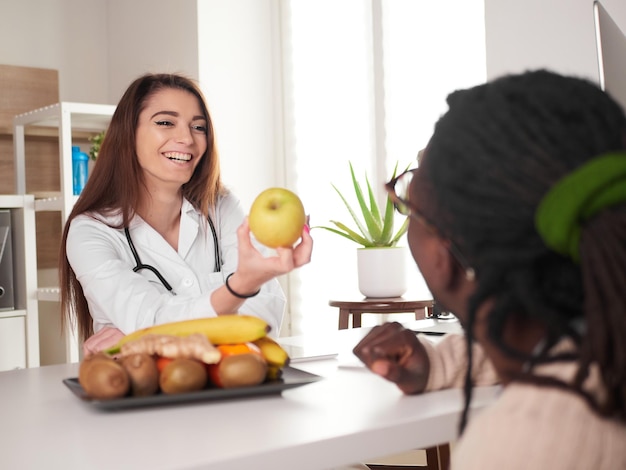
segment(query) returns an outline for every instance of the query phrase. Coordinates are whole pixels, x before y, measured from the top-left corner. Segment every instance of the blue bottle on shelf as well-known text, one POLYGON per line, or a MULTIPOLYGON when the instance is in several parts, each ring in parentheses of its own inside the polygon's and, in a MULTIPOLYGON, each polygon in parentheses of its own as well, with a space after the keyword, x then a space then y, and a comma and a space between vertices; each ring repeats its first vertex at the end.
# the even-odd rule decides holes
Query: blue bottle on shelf
POLYGON ((88 162, 89 158, 87 154, 80 151, 80 146, 72 146, 72 159, 73 181, 73 194, 78 195, 81 193, 86 183, 88 175, 88 162))

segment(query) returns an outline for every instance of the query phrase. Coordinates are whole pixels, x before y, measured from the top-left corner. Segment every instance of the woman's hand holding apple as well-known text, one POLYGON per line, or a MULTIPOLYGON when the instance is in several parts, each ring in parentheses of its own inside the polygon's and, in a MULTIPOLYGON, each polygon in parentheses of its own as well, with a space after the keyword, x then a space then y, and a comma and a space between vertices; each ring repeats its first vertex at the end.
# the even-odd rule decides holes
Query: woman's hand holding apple
POLYGON ((313 244, 308 225, 303 226, 299 242, 294 247, 281 247, 275 248, 276 256, 265 257, 252 243, 249 225, 247 218, 237 231, 239 256, 237 271, 228 282, 235 291, 244 293, 253 292, 259 289, 261 285, 275 277, 289 273, 294 269, 309 263, 311 259, 313 244))
POLYGON ((249 216, 238 229, 239 262, 236 272, 228 282, 237 292, 255 292, 263 284, 273 278, 290 272, 294 269, 310 262, 313 244, 309 231, 308 223, 302 202, 296 194, 284 188, 269 188, 258 195, 251 207, 249 216), (254 246, 251 241, 251 233, 261 243, 275 250, 276 256, 265 257, 254 246))

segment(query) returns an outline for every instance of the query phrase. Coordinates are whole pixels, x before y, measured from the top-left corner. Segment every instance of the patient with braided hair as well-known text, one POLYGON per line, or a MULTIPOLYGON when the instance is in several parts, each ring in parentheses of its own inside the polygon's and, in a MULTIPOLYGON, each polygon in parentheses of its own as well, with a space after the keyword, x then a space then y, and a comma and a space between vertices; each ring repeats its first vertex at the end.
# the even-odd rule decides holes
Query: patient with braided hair
POLYGON ((408 237, 411 252, 433 296, 443 309, 454 313, 463 326, 464 335, 448 335, 435 346, 394 322, 375 327, 353 350, 370 370, 397 384, 404 393, 412 394, 453 387, 464 388, 465 409, 460 422, 460 436, 452 454, 451 469, 626 469, 626 118, 623 109, 607 94, 587 80, 538 70, 503 77, 470 89, 453 92, 448 98, 449 109, 439 120, 419 165, 386 185, 399 210, 410 217, 408 237), (501 393, 493 404, 467 419, 473 386, 502 383, 501 393))

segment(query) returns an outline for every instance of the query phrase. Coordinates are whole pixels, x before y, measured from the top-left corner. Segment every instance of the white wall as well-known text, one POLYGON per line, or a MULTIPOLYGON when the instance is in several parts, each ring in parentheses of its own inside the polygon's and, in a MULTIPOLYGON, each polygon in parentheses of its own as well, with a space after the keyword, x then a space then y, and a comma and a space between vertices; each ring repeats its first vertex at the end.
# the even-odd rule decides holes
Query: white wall
POLYGON ((108 103, 108 91, 107 36, 106 1, 100 0, 0 0, 0 64, 56 69, 59 72, 60 99, 66 101, 108 103))
MULTIPOLYGON (((200 78, 220 128, 220 146, 228 153, 246 158, 255 153, 252 144, 244 145, 249 136, 240 130, 242 122, 263 126, 264 116, 258 109, 270 110, 273 92, 271 66, 273 59, 268 42, 273 28, 272 8, 279 0, 92 0, 0 0, 0 63, 59 69, 61 100, 103 103, 115 103, 130 80, 144 71, 180 71, 200 78)), ((597 69, 591 0, 485 0, 487 67, 489 77, 536 67, 549 67, 565 73, 573 73, 597 79, 597 69)), ((622 0, 603 0, 604 5, 622 29, 626 31, 626 3, 622 0)), ((250 169, 260 173, 265 180, 267 169, 254 164, 250 169)), ((226 174, 235 173, 229 162, 225 162, 226 174)), ((273 149, 275 144, 268 141, 262 145, 273 149)))
MULTIPOLYGON (((546 67, 561 73, 572 74, 598 81, 598 73, 593 14, 593 0, 485 0, 486 43, 487 49, 487 74, 489 79, 505 73, 518 72, 528 69, 546 67)), ((622 30, 626 32, 626 2, 622 0, 601 0, 604 6, 622 30)))
POLYGON ((198 45, 196 0, 99 0, 106 4, 107 16, 103 20, 106 24, 107 35, 108 83, 108 95, 112 104, 116 103, 132 80, 147 72, 181 73, 195 79, 198 79, 198 45))
POLYGON ((5 64, 57 69, 59 73, 60 100, 69 101, 115 104, 131 80, 146 72, 182 72, 194 78, 198 77, 198 54, 196 0, 73 0, 0 0, 0 63, 5 64))
POLYGON ((256 196, 267 187, 279 185, 283 187, 282 172, 280 73, 274 49, 273 35, 278 33, 277 25, 278 11, 274 8, 278 3, 273 0, 240 0, 227 2, 223 0, 200 0, 198 4, 199 58, 199 72, 201 85, 207 98, 214 123, 224 181, 241 200, 244 210, 248 209, 256 196))

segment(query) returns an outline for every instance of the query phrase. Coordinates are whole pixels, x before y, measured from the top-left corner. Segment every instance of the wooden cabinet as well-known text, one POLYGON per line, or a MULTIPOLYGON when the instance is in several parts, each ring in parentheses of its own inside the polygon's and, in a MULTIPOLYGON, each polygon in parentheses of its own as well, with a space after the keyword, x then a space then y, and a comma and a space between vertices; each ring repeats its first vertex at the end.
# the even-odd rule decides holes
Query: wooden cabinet
POLYGON ((37 291, 37 272, 34 199, 33 195, 0 195, 0 209, 9 209, 11 216, 11 229, 13 264, 14 310, 0 310, 0 370, 7 370, 28 367, 36 367, 40 365, 39 330, 37 291))
MULTIPOLYGON (((59 149, 59 173, 60 191, 35 194, 34 208, 36 212, 60 212, 61 230, 77 198, 73 195, 72 178, 72 146, 76 138, 84 139, 106 129, 115 109, 113 105, 61 102, 14 116, 13 122, 15 185, 17 194, 25 194, 27 190, 26 186, 27 172, 32 166, 27 165, 28 157, 25 142, 26 128, 30 128, 47 135, 58 135, 59 149)), ((80 358, 80 350, 77 338, 73 331, 66 331, 64 335, 66 362, 78 362, 80 358)), ((47 302, 59 302, 59 285, 40 286, 37 291, 37 300, 47 302)), ((57 252, 59 247, 53 247, 57 252)))

